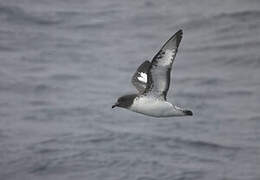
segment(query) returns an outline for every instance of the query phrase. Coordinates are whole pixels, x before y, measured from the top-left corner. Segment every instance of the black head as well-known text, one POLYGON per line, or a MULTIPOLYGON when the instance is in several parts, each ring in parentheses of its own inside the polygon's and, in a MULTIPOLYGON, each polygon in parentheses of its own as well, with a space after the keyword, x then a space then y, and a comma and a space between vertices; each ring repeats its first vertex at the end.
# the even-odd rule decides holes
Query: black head
POLYGON ((116 103, 112 106, 112 108, 116 107, 129 108, 132 104, 134 100, 137 96, 137 94, 131 94, 129 95, 125 95, 119 98, 118 99, 116 103))

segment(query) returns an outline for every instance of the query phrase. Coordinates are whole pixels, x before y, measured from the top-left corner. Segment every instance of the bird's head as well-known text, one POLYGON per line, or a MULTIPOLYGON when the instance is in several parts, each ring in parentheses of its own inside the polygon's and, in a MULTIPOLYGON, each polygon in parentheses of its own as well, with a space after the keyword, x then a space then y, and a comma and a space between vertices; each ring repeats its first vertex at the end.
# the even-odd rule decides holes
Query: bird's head
POLYGON ((126 108, 128 108, 133 104, 134 100, 137 96, 137 94, 131 94, 129 95, 125 95, 118 98, 117 102, 113 105, 112 104, 112 108, 116 107, 120 107, 128 109, 126 108))

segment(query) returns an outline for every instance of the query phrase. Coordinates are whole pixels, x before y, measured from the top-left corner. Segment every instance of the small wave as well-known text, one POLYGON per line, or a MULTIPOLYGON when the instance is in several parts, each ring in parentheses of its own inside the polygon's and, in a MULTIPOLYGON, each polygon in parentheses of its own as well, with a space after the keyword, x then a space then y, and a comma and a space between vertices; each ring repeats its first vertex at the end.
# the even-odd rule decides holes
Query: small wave
POLYGON ((222 13, 213 15, 206 17, 205 16, 203 17, 198 18, 189 20, 188 22, 184 23, 184 27, 185 26, 189 28, 199 28, 206 27, 208 28, 213 27, 217 27, 220 25, 224 24, 225 26, 229 26, 233 24, 222 22, 228 20, 226 21, 232 20, 231 22, 236 22, 248 23, 248 21, 257 21, 260 17, 260 11, 258 10, 251 10, 249 11, 242 11, 226 13, 222 13), (213 26, 208 26, 211 25, 213 26))
POLYGON ((93 29, 100 30, 105 27, 106 23, 105 25, 105 22, 92 22, 94 23, 89 23, 77 25, 74 27, 77 29, 83 29, 81 30, 89 29, 93 29))
POLYGON ((8 6, 1 4, 0 5, 0 18, 4 19, 10 22, 19 23, 23 24, 26 23, 41 25, 46 25, 59 24, 63 22, 65 20, 62 18, 58 17, 56 13, 44 12, 36 12, 34 11, 28 12, 21 8, 16 6, 8 6))
POLYGON ((229 96, 240 96, 238 97, 245 96, 249 96, 253 94, 253 92, 249 90, 232 90, 225 93, 229 96))
POLYGON ((175 142, 187 145, 198 148, 203 148, 215 150, 238 150, 241 148, 237 147, 233 147, 219 144, 211 142, 208 142, 200 140, 193 140, 181 139, 179 138, 175 140, 177 141, 175 142))
POLYGON ((225 57, 215 58, 214 61, 219 64, 223 65, 231 65, 232 67, 236 66, 237 67, 246 67, 258 68, 260 65, 260 56, 252 54, 245 54, 243 55, 238 55, 234 57, 225 57))
POLYGON ((195 148, 203 148, 209 150, 229 150, 233 151, 236 150, 240 150, 240 147, 237 147, 225 145, 214 142, 209 142, 202 140, 184 139, 180 137, 171 137, 158 135, 154 135, 156 136, 153 136, 153 140, 155 140, 158 142, 166 142, 167 144, 167 146, 172 147, 174 146, 175 148, 179 147, 180 148, 183 146, 187 146, 195 148))
POLYGON ((222 13, 214 17, 215 18, 219 19, 220 18, 230 18, 235 19, 241 21, 252 20, 250 19, 254 18, 252 19, 257 18, 255 19, 260 18, 260 11, 258 10, 251 10, 249 12, 248 10, 244 11, 233 12, 227 13, 222 13))
POLYGON ((0 51, 11 52, 11 51, 15 51, 16 49, 12 47, 8 47, 8 45, 0 45, 0 51))
POLYGON ((214 99, 219 98, 224 95, 222 94, 217 94, 214 92, 200 93, 202 92, 178 92, 178 94, 175 94, 179 97, 184 97, 186 100, 186 98, 189 99, 214 99))
POLYGON ((52 75, 50 78, 54 80, 60 81, 64 81, 75 80, 80 79, 80 76, 71 74, 54 74, 56 75, 52 75))
POLYGON ((34 91, 34 92, 39 93, 50 92, 53 88, 46 84, 39 84, 35 86, 34 91))
POLYGON ((45 106, 50 104, 51 103, 45 100, 32 100, 31 102, 30 100, 30 104, 33 106, 45 106))
POLYGON ((46 163, 42 163, 38 165, 34 165, 30 172, 31 173, 38 173, 46 171, 50 164, 49 162, 44 162, 46 163))
POLYGON ((248 119, 251 121, 260 121, 260 116, 258 115, 256 115, 251 117, 248 119))
POLYGON ((205 86, 210 85, 219 85, 223 82, 225 81, 223 80, 218 78, 214 78, 213 77, 209 78, 201 78, 198 83, 201 87, 201 85, 207 85, 205 86))
POLYGON ((39 108, 34 109, 32 113, 34 113, 34 115, 29 115, 24 117, 24 120, 43 121, 51 121, 55 119, 60 117, 65 118, 72 117, 76 117, 89 115, 89 112, 93 112, 87 107, 83 107, 69 108, 71 107, 65 108, 50 108, 49 106, 45 106, 41 105, 43 106, 39 106, 39 108))
POLYGON ((256 41, 252 42, 253 41, 244 41, 242 42, 232 42, 217 44, 213 44, 205 46, 200 46, 193 49, 194 50, 207 51, 209 51, 213 50, 211 51, 221 50, 225 51, 234 50, 244 49, 245 47, 247 48, 251 48, 258 47, 260 46, 260 42, 256 41))
POLYGON ((141 177, 138 177, 137 180, 156 180, 156 179, 151 177, 145 176, 141 177))
POLYGON ((96 144, 102 144, 108 142, 110 142, 116 139, 116 135, 113 133, 105 133, 103 134, 94 134, 96 135, 89 134, 81 136, 78 136, 76 142, 79 144, 86 144, 88 143, 93 144, 91 143, 96 144))
POLYGON ((5 131, 0 129, 0 138, 2 141, 7 138, 8 138, 8 135, 4 132, 5 131))

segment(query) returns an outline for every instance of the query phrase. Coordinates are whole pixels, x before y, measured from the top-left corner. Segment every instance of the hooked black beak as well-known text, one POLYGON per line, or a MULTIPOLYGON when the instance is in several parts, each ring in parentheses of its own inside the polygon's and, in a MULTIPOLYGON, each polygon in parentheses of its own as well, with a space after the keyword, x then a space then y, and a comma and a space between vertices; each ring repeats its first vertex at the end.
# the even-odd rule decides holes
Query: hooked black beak
POLYGON ((112 104, 112 108, 114 108, 118 106, 118 102, 113 105, 112 104))

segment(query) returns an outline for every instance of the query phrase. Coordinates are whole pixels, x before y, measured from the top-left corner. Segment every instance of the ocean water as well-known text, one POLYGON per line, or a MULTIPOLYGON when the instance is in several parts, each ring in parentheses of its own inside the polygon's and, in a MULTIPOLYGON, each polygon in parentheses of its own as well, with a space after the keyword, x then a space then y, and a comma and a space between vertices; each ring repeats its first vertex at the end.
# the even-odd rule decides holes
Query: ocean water
POLYGON ((0 0, 0 180, 44 180, 48 179, 67 180, 200 180, 260 180, 260 0, 222 0, 218 1, 208 0, 167 0, 155 1, 141 0, 127 1, 113 0, 109 1, 79 0, 72 1, 62 0, 12 0, 8 1, 0 0), (131 76, 144 60, 150 60, 160 48, 164 42, 181 27, 185 33, 172 72, 171 86, 168 95, 168 100, 188 109, 193 109, 194 117, 176 117, 161 119, 153 118, 121 109, 111 109, 111 105, 123 94, 136 91, 130 82, 131 76))

